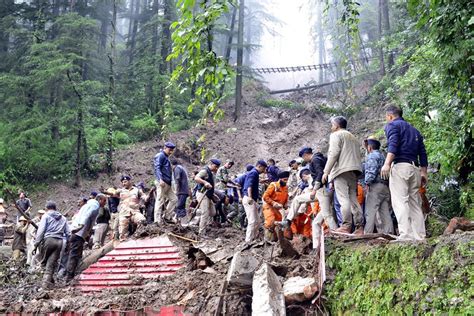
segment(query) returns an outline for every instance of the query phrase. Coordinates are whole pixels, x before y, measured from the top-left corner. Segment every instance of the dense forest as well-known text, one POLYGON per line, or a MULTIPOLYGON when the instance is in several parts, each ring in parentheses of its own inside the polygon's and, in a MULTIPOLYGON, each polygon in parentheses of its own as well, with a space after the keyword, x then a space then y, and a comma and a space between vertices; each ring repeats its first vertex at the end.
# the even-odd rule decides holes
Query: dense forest
MULTIPOLYGON (((114 169, 114 151, 122 145, 165 136, 170 133, 191 127, 204 119, 232 115, 238 120, 241 86, 248 80, 258 80, 260 76, 252 69, 254 53, 259 47, 262 34, 281 22, 272 16, 272 0, 199 0, 3 0, 0 4, 0 192, 5 194, 23 186, 70 178, 79 185, 82 178, 114 169), (220 106, 224 100, 231 100, 236 91, 235 113, 223 113, 220 106)), ((312 1, 300 10, 302 18, 312 20, 315 64, 337 63, 334 69, 320 68, 317 77, 318 83, 348 79, 362 73, 376 74, 377 81, 371 92, 376 103, 394 103, 402 107, 408 120, 416 125, 424 135, 431 161, 438 172, 439 197, 455 210, 451 215, 473 208, 473 104, 472 93, 474 16, 471 1, 374 0, 312 1)), ((351 95, 349 80, 341 92, 351 95)))

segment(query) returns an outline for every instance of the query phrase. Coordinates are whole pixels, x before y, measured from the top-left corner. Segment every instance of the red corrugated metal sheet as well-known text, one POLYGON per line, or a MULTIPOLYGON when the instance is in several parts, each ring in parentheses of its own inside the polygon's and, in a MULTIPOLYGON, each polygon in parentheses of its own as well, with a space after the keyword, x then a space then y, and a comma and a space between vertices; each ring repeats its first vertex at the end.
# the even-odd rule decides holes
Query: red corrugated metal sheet
POLYGON ((184 266, 178 250, 166 236, 161 237, 136 240, 131 240, 121 243, 112 251, 92 265, 80 275, 77 287, 86 293, 91 292, 100 291, 106 288, 130 287, 137 286, 136 279, 151 279, 156 278, 162 275, 171 275, 184 266))

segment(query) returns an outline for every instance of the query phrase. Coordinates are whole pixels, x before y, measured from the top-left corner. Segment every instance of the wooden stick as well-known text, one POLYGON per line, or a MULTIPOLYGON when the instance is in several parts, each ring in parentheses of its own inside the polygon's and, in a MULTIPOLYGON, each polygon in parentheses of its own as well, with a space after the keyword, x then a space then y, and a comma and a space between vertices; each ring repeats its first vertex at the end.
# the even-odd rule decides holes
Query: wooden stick
POLYGON ((16 202, 14 205, 17 210, 21 213, 23 217, 25 217, 30 224, 36 229, 38 229, 38 227, 26 213, 17 206, 19 205, 16 205, 16 202))
POLYGON ((187 241, 194 243, 198 243, 198 241, 185 237, 169 232, 168 235, 181 239, 187 241))
POLYGON ((227 290, 228 282, 226 278, 225 278, 222 284, 221 288, 220 295, 218 295, 219 299, 217 308, 214 314, 216 316, 221 315, 223 304, 223 300, 225 295, 226 297, 225 293, 227 290))

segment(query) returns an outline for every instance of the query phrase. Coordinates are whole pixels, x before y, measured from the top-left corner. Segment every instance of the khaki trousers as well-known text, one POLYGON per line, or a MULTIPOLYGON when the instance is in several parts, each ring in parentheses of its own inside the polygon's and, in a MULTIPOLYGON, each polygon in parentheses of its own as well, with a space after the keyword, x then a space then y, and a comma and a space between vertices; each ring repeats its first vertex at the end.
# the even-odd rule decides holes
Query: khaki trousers
POLYGON ((332 192, 328 192, 325 187, 321 187, 321 188, 317 190, 316 195, 317 200, 318 200, 321 211, 317 214, 319 215, 320 213, 323 219, 331 230, 333 230, 337 229, 337 224, 334 217, 334 213, 332 208, 331 207, 331 202, 333 198, 333 196, 332 192))
POLYGON ((146 223, 146 219, 143 214, 142 214, 137 210, 131 211, 131 215, 129 211, 126 215, 119 214, 119 240, 122 241, 126 240, 129 229, 129 224, 131 223, 138 226, 138 225, 146 223))
POLYGON ((399 234, 399 239, 404 240, 422 240, 426 237, 424 217, 421 206, 421 199, 419 191, 421 184, 421 174, 419 168, 409 163, 400 163, 392 165, 389 182, 393 209, 398 222, 399 234))
POLYGON ((214 217, 216 214, 215 206, 213 201, 203 193, 197 191, 196 196, 197 200, 200 201, 202 200, 199 207, 200 213, 201 213, 199 225, 199 235, 205 235, 207 229, 211 221, 212 217, 214 217))
POLYGON ((366 223, 364 229, 364 233, 373 233, 376 226, 377 232, 380 233, 393 234, 394 230, 392 219, 390 215, 390 191, 387 185, 382 183, 375 183, 370 185, 368 192, 366 193, 365 210, 365 215, 366 223), (379 216, 380 222, 376 221, 377 215, 379 216))
POLYGON ((291 221, 295 218, 297 214, 306 212, 306 204, 315 201, 310 197, 311 193, 309 192, 305 192, 295 197, 292 202, 287 215, 286 218, 287 219, 291 221))
POLYGON ((175 214, 174 213, 177 203, 177 199, 176 195, 173 191, 171 186, 165 183, 163 187, 161 186, 159 182, 155 182, 156 184, 156 199, 154 213, 154 222, 158 223, 162 223, 163 217, 168 220, 173 218, 175 214), (163 210, 167 201, 169 202, 166 206, 165 212, 163 215, 163 210))
POLYGON ((248 224, 247 223, 245 242, 249 243, 251 242, 257 237, 259 225, 259 220, 257 202, 255 201, 254 200, 252 204, 249 203, 250 199, 248 196, 244 196, 243 200, 243 204, 244 208, 247 218, 248 224))
POLYGON ((103 246, 105 241, 109 226, 109 224, 107 223, 101 223, 96 225, 96 229, 95 229, 93 238, 94 248, 97 249, 103 246))
POLYGON ((16 261, 20 261, 25 252, 21 250, 15 249, 14 251, 13 249, 12 255, 12 259, 16 261))
POLYGON ((341 206, 341 210, 343 222, 342 225, 348 227, 352 227, 352 216, 354 219, 354 225, 357 227, 363 227, 363 216, 362 209, 358 202, 357 197, 357 178, 354 172, 350 171, 341 174, 334 179, 334 186, 338 200, 341 206))

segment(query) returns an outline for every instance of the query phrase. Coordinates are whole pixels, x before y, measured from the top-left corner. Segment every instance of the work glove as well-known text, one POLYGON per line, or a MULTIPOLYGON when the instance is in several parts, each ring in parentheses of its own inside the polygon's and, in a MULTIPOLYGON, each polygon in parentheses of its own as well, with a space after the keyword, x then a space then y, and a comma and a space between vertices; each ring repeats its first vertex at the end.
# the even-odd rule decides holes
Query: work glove
POLYGON ((279 209, 283 208, 283 205, 277 202, 273 202, 273 204, 272 204, 275 209, 279 209))
POLYGON ((280 223, 282 223, 282 227, 285 229, 289 228, 291 225, 291 221, 289 219, 285 219, 280 223))

